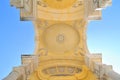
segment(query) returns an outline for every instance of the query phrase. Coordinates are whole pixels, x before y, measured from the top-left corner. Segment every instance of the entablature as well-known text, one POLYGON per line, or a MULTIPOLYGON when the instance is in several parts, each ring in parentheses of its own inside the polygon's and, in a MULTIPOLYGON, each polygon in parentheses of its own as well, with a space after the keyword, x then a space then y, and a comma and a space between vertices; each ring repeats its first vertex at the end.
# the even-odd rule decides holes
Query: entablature
POLYGON ((91 20, 101 20, 102 13, 101 15, 102 8, 103 9, 111 5, 112 4, 112 0, 87 0, 86 3, 86 9, 87 7, 86 12, 88 18, 86 19, 91 20))
MULTIPOLYGON (((73 0, 74 3, 69 5, 71 7, 64 8, 60 5, 64 2, 63 1, 59 2, 59 5, 64 9, 58 9, 57 5, 58 5, 57 3, 55 7, 53 4, 56 4, 49 1, 45 2, 47 0, 11 0, 10 3, 11 1, 11 6, 15 6, 20 9, 21 19, 22 20, 31 20, 33 21, 39 18, 41 19, 50 20, 66 21, 67 20, 77 20, 83 18, 81 19, 86 19, 87 17, 87 20, 97 20, 101 19, 101 10, 106 7, 110 5, 111 5, 112 1, 113 0, 73 0)), ((66 0, 64 4, 64 5, 68 5, 66 0)))

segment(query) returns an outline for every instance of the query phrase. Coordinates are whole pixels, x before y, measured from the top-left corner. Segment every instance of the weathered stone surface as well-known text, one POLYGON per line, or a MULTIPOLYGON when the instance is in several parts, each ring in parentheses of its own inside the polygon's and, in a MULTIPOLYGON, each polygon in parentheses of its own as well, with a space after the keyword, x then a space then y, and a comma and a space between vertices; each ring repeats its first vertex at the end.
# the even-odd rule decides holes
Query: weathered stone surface
POLYGON ((22 66, 17 67, 13 69, 13 71, 3 80, 118 80, 120 79, 120 75, 114 72, 111 65, 108 65, 102 64, 102 55, 100 54, 90 54, 90 53, 87 47, 86 39, 86 35, 87 23, 91 20, 100 20, 102 15, 101 11, 102 9, 107 7, 107 6, 111 5, 112 0, 11 0, 11 5, 16 7, 20 9, 20 13, 21 20, 32 20, 35 26, 36 35, 35 36, 36 46, 35 50, 34 55, 22 55, 22 66))

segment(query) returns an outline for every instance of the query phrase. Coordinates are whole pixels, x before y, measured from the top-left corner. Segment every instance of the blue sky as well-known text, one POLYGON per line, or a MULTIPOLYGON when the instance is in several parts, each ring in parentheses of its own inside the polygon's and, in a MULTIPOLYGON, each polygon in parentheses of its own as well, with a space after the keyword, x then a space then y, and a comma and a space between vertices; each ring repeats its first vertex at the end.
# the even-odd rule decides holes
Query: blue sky
MULTIPOLYGON (((34 37, 35 36, 34 29, 32 22, 28 21, 20 21, 20 11, 14 7, 10 7, 10 3, 9 0, 2 0, 0 3, 0 80, 4 77, 7 76, 14 66, 19 66, 21 63, 21 54, 32 54, 34 51, 35 46, 34 37)), ((102 53, 103 57, 103 63, 111 65, 113 65, 114 70, 119 73, 120 73, 120 0, 113 0, 113 5, 102 11, 102 20, 98 21, 93 21, 89 23, 87 31, 87 37, 88 47, 91 53, 102 53)))

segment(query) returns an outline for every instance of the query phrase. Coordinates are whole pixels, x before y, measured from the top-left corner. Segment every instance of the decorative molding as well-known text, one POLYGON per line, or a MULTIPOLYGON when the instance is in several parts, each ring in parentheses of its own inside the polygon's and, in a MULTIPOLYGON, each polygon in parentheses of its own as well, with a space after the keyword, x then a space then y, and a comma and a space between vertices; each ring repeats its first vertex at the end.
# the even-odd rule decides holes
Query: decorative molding
POLYGON ((49 22, 46 20, 39 20, 38 19, 37 24, 38 29, 43 30, 47 28, 48 26, 49 28, 49 22))
POLYGON ((34 5, 34 0, 24 0, 24 8, 19 9, 21 10, 20 14, 21 16, 21 20, 32 20, 34 17, 34 9, 35 5, 34 7, 35 3, 34 5))
POLYGON ((78 47, 77 49, 76 47, 74 54, 78 56, 84 56, 85 55, 83 49, 83 48, 78 47))
MULTIPOLYGON (((47 3, 46 5, 42 0, 11 0, 10 3, 11 1, 11 6, 17 6, 15 7, 20 8, 21 12, 20 11, 21 15, 21 20, 35 20, 36 18, 37 13, 36 12, 37 5, 39 5, 46 8, 47 7, 47 3)), ((80 6, 84 4, 84 3, 87 5, 85 5, 87 9, 88 15, 87 14, 88 17, 92 15, 92 16, 96 16, 96 14, 94 15, 93 13, 97 11, 95 10, 101 10, 101 9, 106 7, 110 5, 111 5, 112 1, 113 0, 86 0, 86 2, 81 1, 83 0, 80 0, 76 1, 76 2, 73 6, 75 9, 80 6)), ((102 19, 99 17, 94 17, 96 18, 91 18, 94 20, 102 19)), ((79 15, 80 10, 78 13, 79 15)), ((89 20, 91 20, 90 18, 89 20)))
MULTIPOLYGON (((25 78, 21 80, 29 80, 32 74, 35 74, 36 76, 39 75, 40 80, 43 79, 41 74, 45 73, 43 75, 46 79, 46 71, 48 71, 50 76, 54 73, 58 78, 60 71, 62 74, 62 78, 63 76, 65 80, 65 76, 68 72, 69 71, 73 74, 74 69, 80 69, 76 71, 79 71, 75 73, 75 76, 77 76, 77 79, 81 79, 82 80, 83 76, 89 79, 89 74, 87 77, 86 75, 90 73, 90 77, 92 77, 90 79, 95 78, 96 78, 97 75, 98 80, 118 80, 120 79, 119 75, 114 72, 111 65, 106 65, 102 64, 102 55, 100 54, 88 54, 90 53, 86 54, 87 53, 86 38, 86 25, 89 20, 97 20, 101 19, 101 10, 111 4, 111 0, 76 0, 76 2, 68 8, 62 6, 64 8, 58 9, 60 6, 58 6, 58 8, 50 6, 47 4, 42 0, 11 0, 11 6, 15 6, 20 9, 21 20, 33 20, 34 23, 35 21, 36 35, 36 44, 37 46, 35 55, 22 55, 22 66, 16 67, 14 68, 12 73, 7 77, 12 77, 12 79, 11 78, 7 79, 7 80, 11 79, 12 80, 14 78, 14 80, 20 80, 22 79, 17 79, 23 76, 25 78), (83 66, 84 64, 85 66, 81 68, 75 66, 83 66), (60 44, 65 43, 65 39, 67 43, 62 45, 60 44), (59 57, 57 53, 61 53, 59 55, 59 57), (83 74, 77 74, 78 72, 83 74), (68 71, 63 71, 66 69, 68 71), (85 72, 84 74, 84 69, 86 70, 85 72), (44 70, 45 71, 40 71, 40 70, 44 70), (52 70, 56 70, 55 72, 52 70), (56 72, 58 69, 58 73, 56 72), (56 24, 54 25, 51 24, 56 24), (49 29, 47 28, 50 27, 49 29), (66 37, 67 36, 68 40, 66 37), (96 76, 93 75, 95 74, 96 76)), ((49 3, 52 1, 48 2, 49 3)), ((49 79, 52 80, 54 79, 49 79)))
POLYGON ((38 53, 39 57, 42 56, 47 56, 48 54, 48 50, 44 48, 41 48, 41 50, 40 48, 38 52, 40 53, 38 53))
POLYGON ((83 19, 79 20, 76 20, 74 21, 73 26, 75 26, 76 29, 81 29, 85 27, 85 23, 87 22, 83 19))
POLYGON ((37 0, 37 5, 38 5, 42 7, 48 7, 47 4, 46 4, 41 0, 37 0))
POLYGON ((24 2, 23 1, 25 0, 10 0, 11 6, 14 6, 18 8, 23 8, 24 6, 24 2))
POLYGON ((120 75, 117 73, 113 71, 112 66, 113 65, 108 65, 102 64, 101 59, 102 61, 102 57, 101 54, 86 54, 85 56, 86 64, 92 72, 96 75, 99 80, 119 80, 120 79, 120 75))
POLYGON ((78 0, 78 2, 77 0, 73 6, 75 8, 79 7, 83 5, 83 0, 78 0))
POLYGON ((16 6, 14 7, 20 8, 20 13, 21 17, 20 15, 21 20, 33 20, 35 17, 35 3, 36 5, 35 1, 37 0, 11 0, 10 3, 11 1, 11 6, 16 6))

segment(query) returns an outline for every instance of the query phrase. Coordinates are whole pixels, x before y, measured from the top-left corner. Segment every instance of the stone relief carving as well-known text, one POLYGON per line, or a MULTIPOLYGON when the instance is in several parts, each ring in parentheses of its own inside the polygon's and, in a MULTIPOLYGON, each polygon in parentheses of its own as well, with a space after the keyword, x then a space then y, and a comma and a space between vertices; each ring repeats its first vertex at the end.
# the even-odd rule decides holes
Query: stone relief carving
POLYGON ((93 0, 93 8, 95 9, 100 7, 99 2, 100 4, 100 0, 93 0))
MULTIPOLYGON (((16 6, 16 7, 21 9, 21 20, 31 20, 35 19, 35 14, 36 16, 35 10, 36 12, 35 6, 36 8, 36 4, 42 6, 43 7, 47 7, 47 3, 46 5, 42 0, 37 0, 37 3, 36 0, 11 0, 10 3, 11 1, 11 6, 16 6)), ((88 9, 87 8, 88 16, 94 13, 95 10, 101 10, 101 8, 105 8, 106 6, 110 5, 112 1, 110 0, 87 0, 86 5, 85 5, 88 9)), ((73 6, 75 8, 76 8, 84 4, 83 0, 79 0, 75 2, 73 6)))
POLYGON ((29 20, 29 18, 33 18, 34 17, 34 13, 33 9, 34 11, 33 0, 24 0, 24 8, 21 8, 21 20, 29 20))
POLYGON ((47 56, 48 54, 48 50, 44 48, 40 48, 42 49, 39 49, 39 56, 47 56))
POLYGON ((23 0, 10 0, 11 6, 16 6, 18 8, 23 8, 24 7, 23 2, 23 0))
POLYGON ((81 0, 80 0, 76 1, 76 3, 72 6, 75 8, 80 6, 83 5, 83 1, 81 0))
POLYGON ((74 21, 73 26, 75 26, 76 29, 80 29, 84 27, 86 22, 82 19, 80 20, 78 20, 74 21))
POLYGON ((95 9, 104 8, 109 5, 111 5, 111 2, 113 1, 109 0, 92 0, 93 2, 93 8, 95 9))
POLYGON ((37 6, 38 5, 42 7, 47 7, 47 3, 46 5, 42 0, 38 0, 37 2, 37 6))
POLYGON ((49 22, 45 20, 40 20, 36 23, 38 24, 38 28, 41 30, 42 30, 46 29, 49 25, 49 22))
MULTIPOLYGON (((46 5, 42 0, 11 0, 11 5, 21 9, 21 20, 32 20, 33 17, 34 19, 34 13, 36 10, 37 9, 33 8, 37 6, 34 4, 38 3, 36 4, 42 7, 47 7, 47 3, 46 5)), ((98 78, 101 78, 101 75, 102 77, 104 72, 105 74, 104 67, 98 64, 95 64, 95 60, 97 62, 98 59, 98 63, 101 59, 101 55, 89 55, 89 57, 87 57, 86 62, 86 63, 91 71, 93 71, 96 75, 97 73, 98 78)), ((33 56, 28 55, 26 56, 21 57, 24 59, 22 59, 23 63, 27 66, 24 66, 25 70, 25 74, 24 75, 28 77, 36 68, 38 64, 37 60, 33 58, 35 57, 33 56)), ((87 9, 89 13, 87 17, 91 14, 93 14, 96 9, 96 8, 100 8, 105 6, 107 1, 107 3, 111 3, 108 1, 112 1, 110 0, 87 0, 85 1, 89 1, 87 6, 87 9)), ((73 24, 76 28, 77 29, 83 29, 84 25, 85 27, 86 22, 83 20, 76 20, 73 24)), ((41 21, 43 20, 39 21, 38 21, 37 25, 38 29, 41 29, 42 31, 48 27, 48 22, 46 21, 41 21)), ((40 47, 38 53, 37 57, 41 56, 45 56, 48 55, 48 50, 46 48, 42 47, 40 47)), ((75 46, 75 49, 74 54, 77 55, 84 56, 85 54, 83 53, 85 53, 83 49, 85 48, 81 47, 78 47, 76 48, 75 46)), ((55 42, 62 43, 63 43, 65 38, 63 33, 62 35, 60 32, 56 38, 57 41, 55 42)), ((75 8, 79 7, 79 6, 83 5, 83 0, 79 0, 72 6, 75 8)), ((69 69, 70 73, 72 70, 71 66, 69 69)), ((64 69, 62 69, 61 72, 63 72, 62 70, 64 69)), ((75 36, 71 37, 74 38, 74 37, 75 36)), ((38 39, 37 39, 38 41, 40 40, 38 39)), ((81 69, 78 70, 81 71, 81 69)), ((91 15, 94 16, 96 15, 91 15)), ((52 69, 51 67, 50 70, 52 69)), ((64 26, 63 24, 62 26, 64 26)), ((64 32, 66 32, 65 30, 64 32)), ((70 32, 69 30, 68 32, 70 32)), ((73 41, 75 41, 74 39, 73 41)), ((67 47, 69 47, 68 45, 67 47)), ((80 13, 80 10, 79 11, 80 13)), ((63 29, 64 31, 64 28, 63 29)))
POLYGON ((84 56, 84 53, 83 48, 78 47, 77 49, 76 47, 74 54, 78 56, 81 55, 79 56, 84 56))

